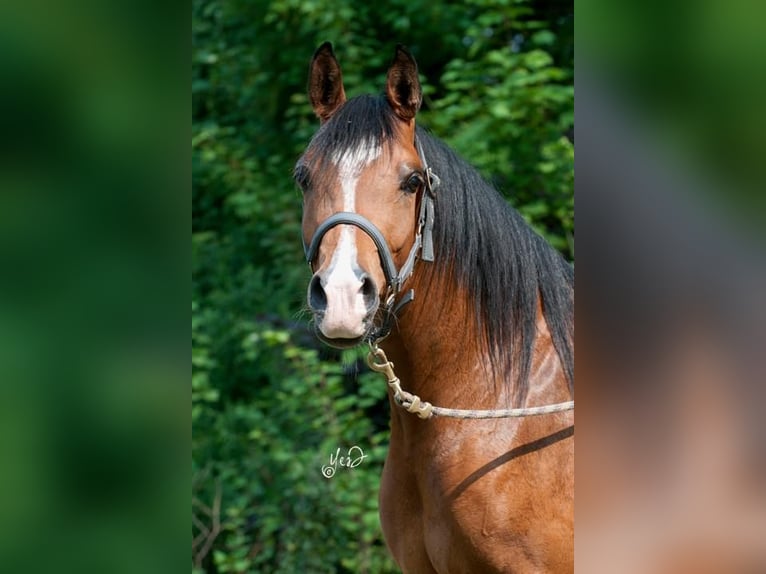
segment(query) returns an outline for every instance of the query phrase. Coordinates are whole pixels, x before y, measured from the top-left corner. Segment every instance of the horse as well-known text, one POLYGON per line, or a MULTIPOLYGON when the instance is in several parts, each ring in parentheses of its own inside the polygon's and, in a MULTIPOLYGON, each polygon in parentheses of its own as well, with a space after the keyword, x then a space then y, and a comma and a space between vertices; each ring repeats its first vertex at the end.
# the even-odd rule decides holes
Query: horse
POLYGON ((333 347, 348 348, 367 343, 371 345, 370 366, 388 375, 390 404, 390 443, 381 478, 379 498, 381 526, 388 550, 404 573, 573 572, 574 446, 573 398, 574 388, 574 275, 572 266, 526 223, 519 213, 468 163, 414 120, 423 100, 416 61, 406 47, 398 45, 387 74, 384 94, 346 98, 340 65, 328 41, 315 51, 309 67, 308 96, 320 125, 295 166, 294 178, 303 195, 302 235, 306 256, 313 273, 306 294, 318 339, 333 347))

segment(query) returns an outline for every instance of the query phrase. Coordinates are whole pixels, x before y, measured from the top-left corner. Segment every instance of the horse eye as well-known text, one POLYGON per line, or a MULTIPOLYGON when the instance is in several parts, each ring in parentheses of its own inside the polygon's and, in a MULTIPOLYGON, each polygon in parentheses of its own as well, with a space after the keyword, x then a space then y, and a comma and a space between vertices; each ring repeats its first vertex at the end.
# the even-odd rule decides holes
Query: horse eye
POLYGON ((305 192, 308 188, 310 184, 310 174, 309 169, 302 165, 297 167, 294 172, 294 178, 298 186, 305 192))
POLYGON ((420 190, 420 188, 424 185, 424 181, 423 177, 420 173, 416 172, 408 177, 401 185, 402 190, 410 193, 414 193, 420 190))

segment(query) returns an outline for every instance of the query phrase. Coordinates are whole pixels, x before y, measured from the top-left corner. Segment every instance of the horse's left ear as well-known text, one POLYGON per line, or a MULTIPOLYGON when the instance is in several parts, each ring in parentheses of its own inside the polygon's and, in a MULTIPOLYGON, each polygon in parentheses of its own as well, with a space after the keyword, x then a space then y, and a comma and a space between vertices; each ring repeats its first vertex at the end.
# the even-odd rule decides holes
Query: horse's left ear
POLYGON ((422 100, 422 93, 418 75, 417 65, 413 57, 403 45, 397 45, 396 52, 387 74, 386 95, 389 103, 400 118, 406 121, 412 120, 420 108, 422 100))

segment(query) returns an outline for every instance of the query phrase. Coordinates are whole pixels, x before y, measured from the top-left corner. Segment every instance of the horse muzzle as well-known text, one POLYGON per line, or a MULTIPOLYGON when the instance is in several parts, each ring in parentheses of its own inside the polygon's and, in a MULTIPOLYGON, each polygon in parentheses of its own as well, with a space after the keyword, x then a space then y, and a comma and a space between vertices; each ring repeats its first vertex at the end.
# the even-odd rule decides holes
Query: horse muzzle
POLYGON ((375 315, 379 306, 378 290, 372 278, 361 270, 344 270, 338 271, 332 270, 316 272, 309 283, 307 299, 309 307, 314 315, 317 336, 328 345, 343 348, 353 347, 364 341, 373 329, 375 315))

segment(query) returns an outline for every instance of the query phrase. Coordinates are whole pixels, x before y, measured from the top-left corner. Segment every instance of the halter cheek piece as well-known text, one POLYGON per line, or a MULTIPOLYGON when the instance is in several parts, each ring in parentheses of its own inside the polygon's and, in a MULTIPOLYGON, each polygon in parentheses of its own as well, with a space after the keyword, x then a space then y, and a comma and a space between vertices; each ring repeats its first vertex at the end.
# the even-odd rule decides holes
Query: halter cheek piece
POLYGON ((372 222, 363 216, 352 212, 338 212, 329 217, 320 224, 308 246, 304 245, 304 249, 309 266, 313 263, 324 235, 331 229, 339 225, 353 225, 365 232, 372 240, 376 246, 387 285, 384 312, 384 320, 380 328, 369 334, 368 339, 373 342, 383 339, 390 333, 395 316, 403 307, 414 299, 414 289, 408 290, 397 304, 396 299, 402 286, 412 273, 419 254, 423 261, 432 262, 434 258, 433 245, 434 206, 435 192, 441 181, 427 164, 420 143, 416 138, 415 143, 425 174, 425 187, 421 200, 415 240, 406 260, 398 272, 390 250, 384 236, 372 222))

